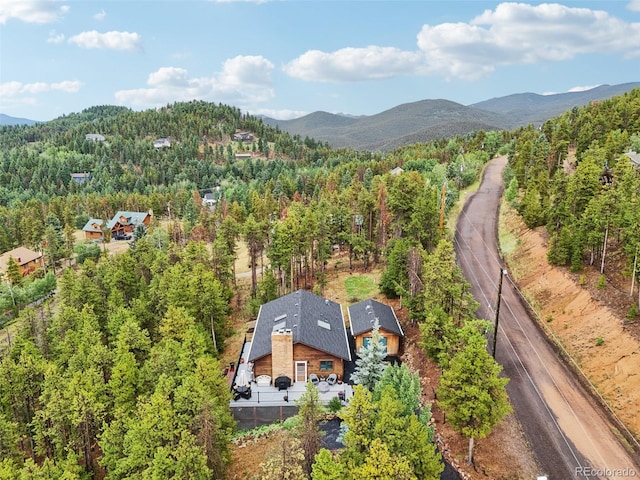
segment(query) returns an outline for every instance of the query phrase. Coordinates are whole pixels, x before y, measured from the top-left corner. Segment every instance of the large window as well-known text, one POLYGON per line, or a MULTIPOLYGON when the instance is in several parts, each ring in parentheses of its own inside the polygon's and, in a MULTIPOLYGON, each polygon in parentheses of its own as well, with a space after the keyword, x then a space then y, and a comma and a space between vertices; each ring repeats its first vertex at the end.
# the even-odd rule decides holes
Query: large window
MULTIPOLYGON (((385 337, 380 337, 380 344, 384 346, 384 350, 386 354, 387 352, 387 338, 385 337)), ((367 348, 371 341, 371 337, 364 337, 363 340, 363 346, 367 348)))
POLYGON ((323 371, 333 371, 334 367, 334 362, 331 360, 321 360, 320 363, 320 370, 323 371))

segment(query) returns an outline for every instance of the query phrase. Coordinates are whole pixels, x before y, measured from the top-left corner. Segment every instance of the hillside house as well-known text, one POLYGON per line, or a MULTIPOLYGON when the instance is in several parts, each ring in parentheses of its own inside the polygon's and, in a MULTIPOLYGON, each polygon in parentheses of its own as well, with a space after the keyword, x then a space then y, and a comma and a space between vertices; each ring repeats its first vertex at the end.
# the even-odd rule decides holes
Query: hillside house
POLYGON ((102 226, 104 222, 100 219, 90 218, 87 222, 83 228, 83 230, 86 239, 91 240, 99 240, 103 238, 102 226))
POLYGON ((303 290, 299 290, 262 305, 257 318, 252 341, 246 361, 251 362, 255 376, 268 376, 274 379, 287 376, 292 382, 306 382, 310 374, 325 377, 333 373, 340 376, 344 375, 345 362, 352 361, 341 305, 303 290))
POLYGON ((18 247, 0 255, 0 272, 5 273, 9 262, 9 258, 13 258, 17 263, 21 274, 25 276, 33 272, 37 268, 43 266, 43 255, 40 253, 29 249, 25 247, 18 247))
POLYGON ((234 142, 235 141, 250 142, 254 140, 254 135, 248 132, 238 132, 234 134, 233 134, 232 138, 234 142))
POLYGON ((383 343, 386 347, 388 356, 397 356, 400 352, 400 341, 405 336, 392 307, 371 299, 368 299, 349 306, 348 312, 351 334, 355 340, 356 351, 358 351, 371 340, 373 327, 375 319, 378 319, 379 329, 379 334, 383 343))
POLYGON ((171 147, 171 142, 169 138, 158 138, 160 139, 156 139, 153 143, 154 148, 159 149, 164 148, 171 147))
POLYGON ((635 152, 635 151, 630 150, 625 153, 625 154, 631 161, 633 163, 635 167, 640 167, 640 153, 635 152))
POLYGON ((112 238, 116 238, 119 236, 131 235, 136 227, 136 226, 141 224, 148 228, 153 213, 151 211, 147 212, 138 212, 118 211, 110 221, 107 226, 111 232, 112 238))
POLYGON ((85 135, 85 140, 91 142, 103 142, 105 141, 105 137, 103 135, 94 133, 90 133, 85 135))
POLYGON ((393 175, 399 175, 403 173, 405 171, 400 167, 398 166, 388 172, 393 175))
POLYGON ((92 179, 91 173, 85 172, 80 172, 76 173, 71 173, 71 179, 75 182, 79 184, 81 184, 87 182, 92 179))

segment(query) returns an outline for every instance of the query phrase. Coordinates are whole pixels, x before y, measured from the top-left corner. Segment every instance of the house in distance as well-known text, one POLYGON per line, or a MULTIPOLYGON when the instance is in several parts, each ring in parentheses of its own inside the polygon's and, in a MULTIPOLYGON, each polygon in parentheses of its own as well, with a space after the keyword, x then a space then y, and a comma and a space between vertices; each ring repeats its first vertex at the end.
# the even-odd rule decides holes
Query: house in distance
POLYGON ((4 274, 7 270, 7 268, 10 258, 14 259, 18 265, 21 275, 25 276, 32 272, 37 268, 43 265, 43 255, 40 253, 29 249, 25 247, 18 247, 0 255, 0 271, 4 274))

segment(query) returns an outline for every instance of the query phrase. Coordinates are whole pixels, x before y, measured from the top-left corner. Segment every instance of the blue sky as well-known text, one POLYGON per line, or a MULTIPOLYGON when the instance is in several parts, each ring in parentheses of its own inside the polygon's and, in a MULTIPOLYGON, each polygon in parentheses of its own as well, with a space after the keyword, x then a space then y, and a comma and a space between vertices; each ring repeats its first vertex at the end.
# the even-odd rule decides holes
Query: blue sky
POLYGON ((403 0, 354 1, 306 0, 163 0, 0 0, 0 113, 42 121, 97 105, 121 105, 140 110, 196 99, 232 105, 250 113, 289 120, 318 110, 368 116, 404 103, 428 99, 448 99, 465 105, 520 92, 559 93, 602 85, 640 81, 640 0, 568 1, 564 3, 403 0))

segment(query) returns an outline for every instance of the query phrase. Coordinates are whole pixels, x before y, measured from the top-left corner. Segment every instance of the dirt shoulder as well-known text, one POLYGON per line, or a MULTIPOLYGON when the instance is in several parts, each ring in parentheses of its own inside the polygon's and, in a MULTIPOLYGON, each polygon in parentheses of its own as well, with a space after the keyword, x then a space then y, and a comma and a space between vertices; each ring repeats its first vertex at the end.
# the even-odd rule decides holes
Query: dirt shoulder
POLYGON ((500 218, 501 244, 511 275, 538 315, 541 324, 549 336, 565 349, 592 384, 609 405, 613 414, 618 417, 638 439, 640 432, 640 345, 637 322, 630 321, 624 316, 630 302, 624 277, 616 273, 621 269, 611 265, 611 275, 607 271, 608 284, 603 288, 598 288, 599 271, 594 268, 587 268, 578 274, 571 274, 567 269, 550 266, 546 257, 548 243, 544 229, 529 230, 512 209, 503 205, 500 218))

